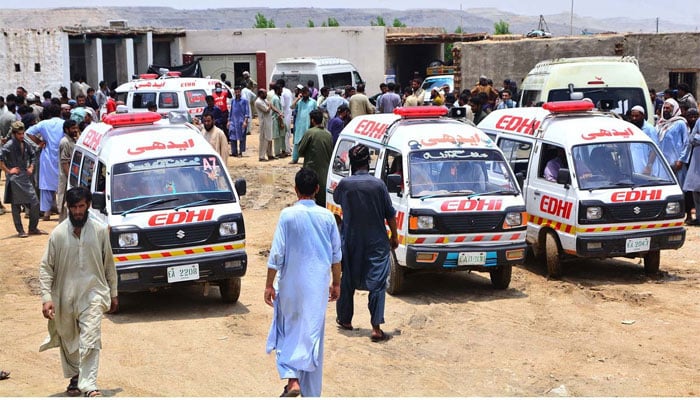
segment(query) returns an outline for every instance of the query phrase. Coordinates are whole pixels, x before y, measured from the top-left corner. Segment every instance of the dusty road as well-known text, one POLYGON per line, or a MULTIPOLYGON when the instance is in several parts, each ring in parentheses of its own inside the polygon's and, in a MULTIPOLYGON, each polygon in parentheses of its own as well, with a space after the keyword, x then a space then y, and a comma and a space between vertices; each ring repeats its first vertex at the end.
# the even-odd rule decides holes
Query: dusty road
MULTIPOLYGON (((487 275, 462 273, 423 275, 409 279, 406 295, 387 297, 385 330, 395 335, 387 344, 371 343, 366 293, 356 294, 355 330, 351 332, 336 330, 334 304, 327 308, 324 396, 700 396, 700 285, 699 228, 690 227, 683 249, 662 252, 661 275, 650 279, 644 276, 642 266, 630 260, 576 262, 566 265, 562 281, 547 281, 539 264, 514 267, 511 287, 504 291, 493 291, 487 275)), ((267 163, 257 162, 257 135, 249 136, 249 157, 229 160, 231 175, 248 179, 248 193, 243 199, 249 265, 238 304, 221 304, 217 287, 211 287, 205 297, 202 287, 120 296, 123 312, 105 318, 99 384, 107 396, 278 396, 284 383, 277 376, 273 357, 263 352, 272 311, 263 301, 267 251, 280 210, 294 201, 292 182, 296 167, 287 164, 289 158, 267 163)), ((10 214, 0 216, 0 369, 11 370, 11 378, 0 382, 0 396, 60 396, 68 383, 61 374, 58 350, 37 352, 47 332, 37 289, 38 265, 48 237, 16 238, 10 214)), ((56 225, 56 217, 39 225, 50 232, 56 225)))

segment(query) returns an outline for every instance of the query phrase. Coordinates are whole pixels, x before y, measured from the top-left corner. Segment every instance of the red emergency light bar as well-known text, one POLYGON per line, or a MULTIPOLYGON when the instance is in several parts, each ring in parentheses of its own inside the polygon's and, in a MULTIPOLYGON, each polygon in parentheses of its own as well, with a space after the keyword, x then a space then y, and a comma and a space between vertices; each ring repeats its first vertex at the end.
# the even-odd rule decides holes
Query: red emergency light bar
POLYGON ((585 100, 571 100, 573 101, 568 101, 548 102, 542 105, 542 108, 549 111, 553 113, 563 113, 567 112, 588 111, 592 110, 594 108, 594 104, 592 102, 585 100))
POLYGON ((172 77, 180 77, 181 75, 181 71, 169 71, 168 73, 167 71, 167 76, 172 77))
POLYGON ((592 85, 601 85, 605 84, 605 82, 601 80, 594 80, 592 81, 588 81, 587 84, 592 85))
POLYGON ((449 110, 443 106, 409 106, 407 107, 399 107, 394 109, 393 113, 400 116, 403 118, 416 118, 437 117, 446 116, 449 110))
POLYGON ((156 112, 142 112, 138 113, 109 114, 101 119, 105 123, 116 127, 138 125, 151 124, 161 120, 161 115, 156 112))
POLYGON ((158 78, 158 75, 156 74, 140 74, 139 77, 141 79, 154 79, 158 78))

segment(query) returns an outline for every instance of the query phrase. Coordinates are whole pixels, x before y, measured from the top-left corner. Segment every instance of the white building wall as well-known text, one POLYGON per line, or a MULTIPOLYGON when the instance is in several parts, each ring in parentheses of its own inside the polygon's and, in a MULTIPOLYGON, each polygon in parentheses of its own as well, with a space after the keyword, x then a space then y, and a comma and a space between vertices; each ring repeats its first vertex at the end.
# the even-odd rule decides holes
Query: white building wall
MULTIPOLYGON (((270 79, 272 70, 278 59, 292 57, 307 57, 330 56, 346 59, 354 64, 367 84, 367 94, 371 95, 378 92, 378 85, 383 81, 385 72, 385 27, 344 27, 336 27, 256 29, 188 31, 180 43, 183 54, 189 52, 195 55, 210 55, 219 54, 224 55, 247 54, 255 55, 256 51, 266 50, 266 82, 270 79)), ((256 81, 258 76, 252 76, 256 81)))
POLYGON ((10 93, 15 93, 16 86, 22 86, 30 92, 42 93, 46 90, 50 90, 55 96, 59 95, 58 90, 60 86, 70 83, 68 60, 68 36, 60 30, 48 29, 28 29, 16 30, 2 29, 0 35, 0 70, 3 74, 3 79, 0 79, 0 95, 5 96, 10 93), (35 72, 35 63, 40 65, 40 72, 35 72), (15 64, 19 64, 20 72, 15 72, 15 64))

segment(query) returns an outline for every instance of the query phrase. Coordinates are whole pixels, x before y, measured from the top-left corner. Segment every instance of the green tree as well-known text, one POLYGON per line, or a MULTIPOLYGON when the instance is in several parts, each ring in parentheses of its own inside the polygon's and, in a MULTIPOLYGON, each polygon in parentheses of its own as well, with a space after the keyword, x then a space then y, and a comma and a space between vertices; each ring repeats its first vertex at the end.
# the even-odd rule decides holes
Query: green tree
POLYGON ((257 13, 255 17, 255 23, 252 28, 274 28, 276 27, 273 20, 271 19, 268 20, 262 13, 257 13))
POLYGON ((510 34, 509 28, 509 24, 502 20, 497 21, 499 22, 494 23, 494 34, 497 35, 510 34))
POLYGON ((328 20, 327 26, 332 27, 339 27, 340 25, 336 19, 332 17, 329 17, 328 20))
POLYGON ((402 23, 398 18, 394 18, 392 25, 394 27, 406 27, 406 24, 402 23))
POLYGON ((386 26, 384 19, 380 16, 376 16, 376 21, 371 21, 371 26, 386 26))
MULTIPOLYGON (((452 54, 453 44, 454 43, 450 43, 445 45, 443 59, 444 59, 446 63, 448 63, 453 60, 452 54)), ((455 29, 454 33, 458 34, 463 33, 463 30, 461 26, 460 26, 455 29)))
POLYGON ((314 23, 310 18, 307 23, 307 27, 310 28, 316 27, 314 23))

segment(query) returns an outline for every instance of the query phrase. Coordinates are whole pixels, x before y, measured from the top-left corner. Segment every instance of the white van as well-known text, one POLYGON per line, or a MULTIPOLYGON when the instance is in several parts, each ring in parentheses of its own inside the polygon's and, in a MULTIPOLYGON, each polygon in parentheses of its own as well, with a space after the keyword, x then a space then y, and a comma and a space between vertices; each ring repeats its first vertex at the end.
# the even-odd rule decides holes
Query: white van
POLYGON ((147 104, 152 101, 156 104, 158 112, 164 117, 171 111, 188 113, 191 118, 200 117, 207 105, 205 99, 207 95, 211 95, 217 83, 222 84, 222 89, 227 90, 233 95, 233 91, 226 84, 217 79, 180 77, 178 72, 169 72, 161 77, 156 74, 142 74, 136 79, 121 85, 116 90, 120 100, 123 100, 129 112, 136 112, 147 111, 147 104))
POLYGON ((434 87, 439 90, 445 85, 449 85, 449 91, 452 92, 454 88, 454 75, 449 74, 447 75, 435 75, 426 77, 422 83, 421 87, 424 91, 424 104, 432 104, 431 96, 431 92, 434 87))
POLYGON ((393 114, 372 114, 353 118, 340 134, 332 156, 327 181, 327 208, 337 215, 342 217, 342 209, 333 200, 333 193, 341 179, 351 174, 348 158, 349 149, 359 143, 366 145, 371 153, 370 173, 386 183, 395 209, 399 244, 393 255, 387 290, 389 294, 398 294, 403 288, 404 277, 418 271, 446 272, 471 270, 489 272, 492 285, 499 289, 508 288, 511 279, 512 265, 521 263, 525 256, 525 226, 527 218, 524 203, 514 176, 501 151, 491 139, 474 127, 450 118, 445 118, 447 108, 440 106, 398 107, 393 114))
POLYGON ((345 59, 330 57, 298 57, 294 58, 286 58, 278 60, 273 69, 270 81, 275 81, 279 79, 285 79, 285 87, 292 89, 298 85, 306 86, 309 80, 314 82, 314 87, 319 90, 325 86, 332 90, 338 89, 342 90, 348 85, 356 87, 358 83, 364 83, 359 73, 354 65, 345 59))
POLYGON ((522 107, 536 106, 546 102, 573 100, 580 100, 582 96, 590 99, 602 109, 604 108, 622 115, 628 112, 634 105, 641 105, 645 110, 649 122, 653 124, 654 108, 649 96, 647 84, 639 68, 637 59, 632 56, 617 57, 611 56, 561 58, 541 61, 528 73, 520 87, 521 93, 518 103, 522 107), (572 98, 572 93, 576 93, 572 98))
MULTIPOLYGON (((123 293, 153 290, 163 287, 195 283, 217 283, 224 302, 236 302, 240 294, 241 278, 246 273, 245 229, 238 195, 244 195, 247 187, 242 179, 233 184, 226 166, 197 128, 188 123, 172 123, 153 112, 106 115, 102 123, 90 124, 79 137, 72 156, 68 187, 85 186, 93 193, 91 215, 108 224, 117 271, 119 291, 123 293)), ((183 120, 185 115, 174 115, 183 120)))
POLYGON ((492 111, 477 127, 495 139, 521 182, 528 214, 527 241, 536 256, 545 258, 549 277, 561 276, 562 261, 572 257, 593 258, 609 258, 614 257, 643 258, 646 274, 658 273, 660 262, 660 250, 681 248, 685 239, 684 217, 684 197, 671 168, 654 142, 641 130, 611 113, 593 110, 593 104, 587 101, 546 102, 543 107, 515 108, 492 111))

